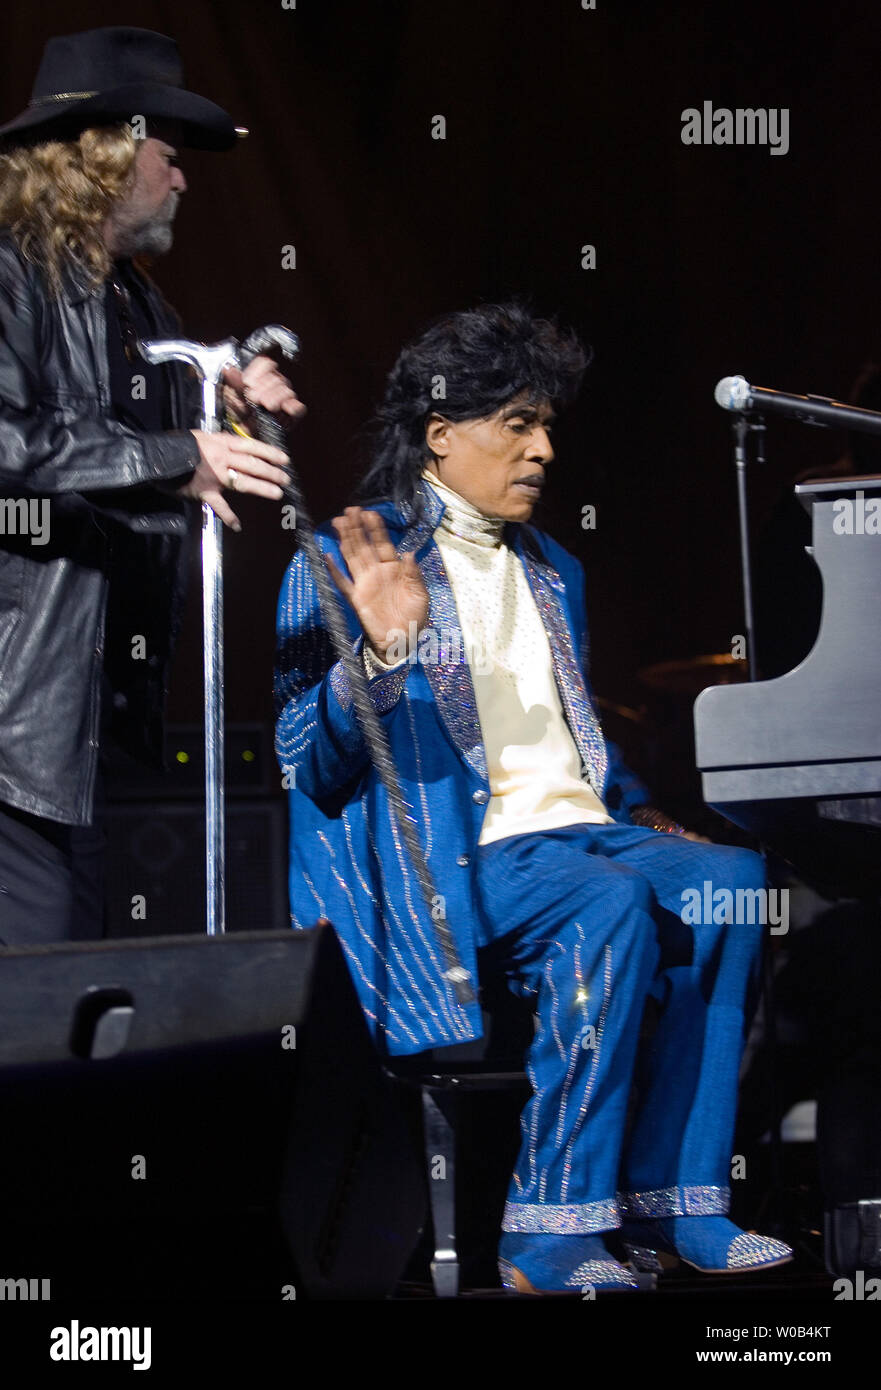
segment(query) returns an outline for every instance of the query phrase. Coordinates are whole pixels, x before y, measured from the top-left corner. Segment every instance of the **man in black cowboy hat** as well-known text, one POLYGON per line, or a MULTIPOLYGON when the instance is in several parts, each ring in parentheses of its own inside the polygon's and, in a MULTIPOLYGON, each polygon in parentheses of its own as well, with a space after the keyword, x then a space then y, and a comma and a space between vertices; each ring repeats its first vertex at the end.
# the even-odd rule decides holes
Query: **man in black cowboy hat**
MULTIPOLYGON (((171 39, 139 28, 109 27, 49 40, 26 111, 0 128, 0 944, 17 945, 102 934, 102 755, 111 739, 136 758, 160 762, 162 705, 182 601, 189 498, 205 502, 233 529, 241 528, 223 493, 227 487, 277 500, 286 481, 283 453, 242 434, 209 434, 190 428, 197 419, 194 388, 179 366, 151 367, 134 354, 135 338, 180 336, 180 322, 134 259, 168 252, 177 203, 187 184, 177 162, 177 146, 223 151, 236 144, 236 128, 221 107, 184 89, 177 47, 171 39)), ((228 372, 225 396, 231 418, 247 427, 255 405, 294 419, 304 408, 269 358, 261 357, 243 373, 228 372)))

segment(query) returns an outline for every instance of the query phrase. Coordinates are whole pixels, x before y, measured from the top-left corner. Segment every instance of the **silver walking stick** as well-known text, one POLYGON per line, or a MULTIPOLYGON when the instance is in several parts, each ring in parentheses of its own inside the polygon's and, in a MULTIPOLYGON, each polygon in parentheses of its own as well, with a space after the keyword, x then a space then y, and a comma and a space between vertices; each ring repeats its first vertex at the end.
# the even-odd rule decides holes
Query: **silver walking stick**
MULTIPOLYGON (((225 826, 224 803, 224 740, 222 523, 207 503, 202 504, 201 548, 205 725, 206 933, 215 936, 225 932, 225 826)), ((200 380, 202 399, 200 429, 210 433, 220 431, 219 389, 225 367, 238 365, 238 343, 232 337, 211 346, 183 339, 141 341, 139 350, 147 361, 155 364, 179 361, 194 367, 200 380)))

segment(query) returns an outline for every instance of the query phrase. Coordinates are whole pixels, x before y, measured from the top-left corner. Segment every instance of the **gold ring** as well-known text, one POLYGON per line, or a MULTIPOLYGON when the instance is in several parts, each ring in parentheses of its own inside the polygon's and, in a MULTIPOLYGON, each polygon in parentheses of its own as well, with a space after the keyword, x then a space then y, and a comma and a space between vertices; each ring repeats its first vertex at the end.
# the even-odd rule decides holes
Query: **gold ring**
POLYGON ((236 490, 238 474, 234 468, 230 467, 228 470, 228 486, 230 490, 236 490))

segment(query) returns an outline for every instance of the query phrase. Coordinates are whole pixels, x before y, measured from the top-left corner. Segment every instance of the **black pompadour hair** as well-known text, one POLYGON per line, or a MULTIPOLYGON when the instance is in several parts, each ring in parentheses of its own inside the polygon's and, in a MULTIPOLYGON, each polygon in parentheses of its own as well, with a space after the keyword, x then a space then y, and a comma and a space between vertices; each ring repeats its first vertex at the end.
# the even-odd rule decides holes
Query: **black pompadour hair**
POLYGON ((375 419, 373 458, 358 491, 366 499, 386 499, 415 508, 420 476, 430 456, 425 439, 425 424, 434 412, 453 422, 488 417, 520 395, 532 405, 546 400, 559 409, 574 400, 592 355, 572 330, 562 329, 555 320, 535 318, 524 303, 517 301, 488 305, 443 316, 428 327, 419 338, 405 346, 388 376, 384 399, 375 419))

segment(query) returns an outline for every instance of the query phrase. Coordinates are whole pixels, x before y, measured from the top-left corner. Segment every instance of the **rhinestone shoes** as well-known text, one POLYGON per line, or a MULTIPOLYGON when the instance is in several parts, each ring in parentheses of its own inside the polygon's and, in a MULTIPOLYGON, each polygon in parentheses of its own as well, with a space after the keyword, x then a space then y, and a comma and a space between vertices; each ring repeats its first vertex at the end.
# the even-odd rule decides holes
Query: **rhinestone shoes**
POLYGON ((590 1289, 598 1291, 635 1290, 640 1286, 631 1271, 610 1255, 599 1235, 561 1236, 541 1233, 537 1235, 507 1232, 502 1235, 498 1253, 498 1267, 503 1286, 524 1293, 567 1292, 590 1289))
POLYGON ((660 1218, 649 1220, 626 1220, 620 1235, 632 1264, 638 1270, 659 1273, 665 1266, 664 1256, 681 1260, 701 1273, 742 1273, 775 1267, 790 1262, 793 1253, 790 1247, 777 1239, 743 1231, 723 1215, 660 1218))

